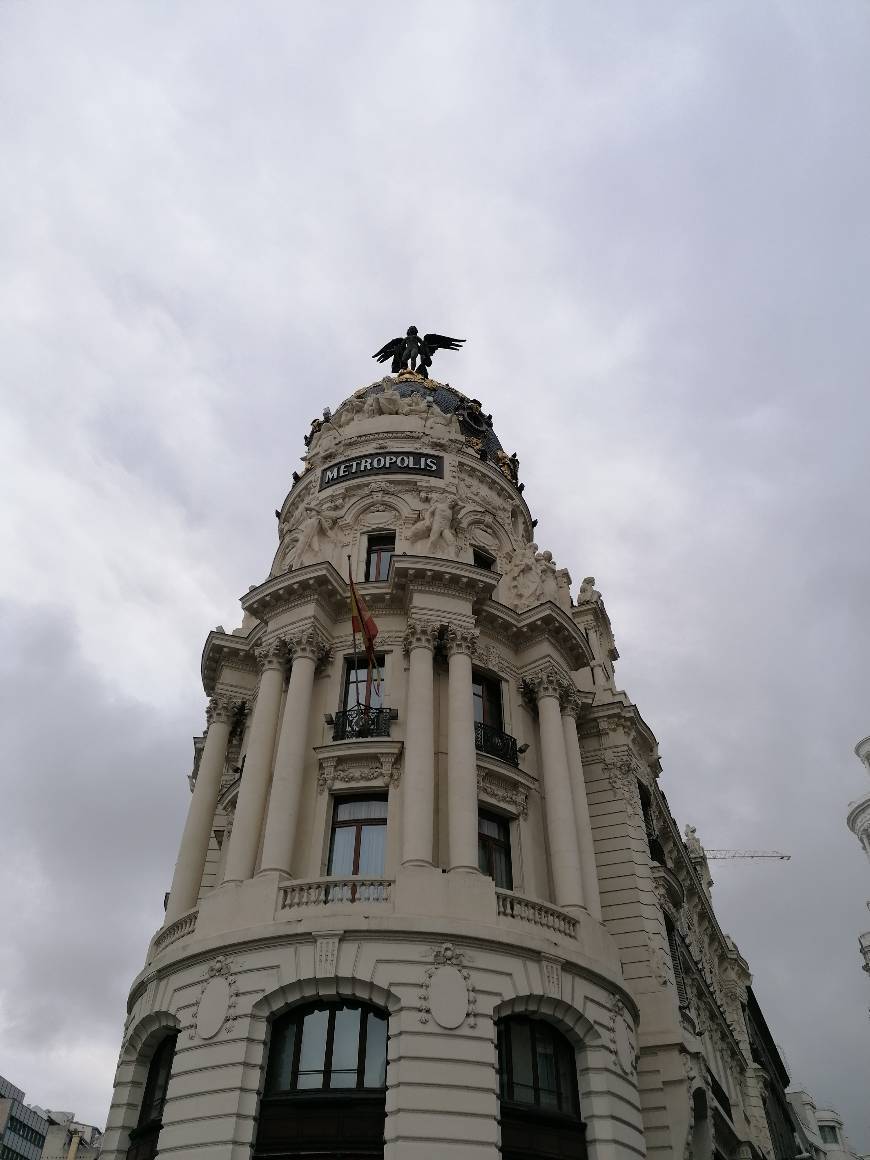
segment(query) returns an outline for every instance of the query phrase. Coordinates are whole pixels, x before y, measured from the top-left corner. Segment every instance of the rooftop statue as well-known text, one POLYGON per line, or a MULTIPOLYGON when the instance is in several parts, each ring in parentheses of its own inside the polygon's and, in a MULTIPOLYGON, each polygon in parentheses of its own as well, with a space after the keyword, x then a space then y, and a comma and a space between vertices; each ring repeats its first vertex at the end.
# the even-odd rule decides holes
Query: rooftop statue
POLYGON ((414 371, 422 378, 428 378, 427 368, 431 366, 433 353, 439 349, 458 350, 466 339, 457 339, 434 333, 427 333, 421 339, 416 326, 409 326, 404 338, 398 337, 388 342, 372 356, 382 364, 392 357, 392 372, 396 373, 403 369, 414 371))

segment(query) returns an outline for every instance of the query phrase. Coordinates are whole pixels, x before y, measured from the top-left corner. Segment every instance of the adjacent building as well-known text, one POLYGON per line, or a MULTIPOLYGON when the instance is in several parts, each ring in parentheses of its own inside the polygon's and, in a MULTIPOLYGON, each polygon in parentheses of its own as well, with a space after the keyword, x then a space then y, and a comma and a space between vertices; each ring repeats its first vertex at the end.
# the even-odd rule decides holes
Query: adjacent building
POLYGON ((0 1160, 40 1160, 48 1128, 48 1122, 39 1112, 24 1103, 24 1091, 0 1075, 0 1160))
POLYGON ((255 571, 238 629, 210 632, 201 655, 208 728, 195 742, 192 794, 163 924, 132 987, 102 1154, 109 1160, 193 1156, 205 1160, 320 1156, 396 1160, 625 1160, 646 1155, 664 1160, 785 1160, 796 1155, 783 1096, 787 1078, 750 987, 750 969, 714 914, 706 855, 693 830, 681 835, 660 785, 662 769, 655 734, 615 677, 617 649, 605 604, 591 576, 578 585, 538 543, 515 456, 508 456, 479 400, 406 371, 361 389, 311 425, 304 463, 279 511, 275 559, 255 571), (350 618, 350 575, 378 628, 369 665, 350 618))

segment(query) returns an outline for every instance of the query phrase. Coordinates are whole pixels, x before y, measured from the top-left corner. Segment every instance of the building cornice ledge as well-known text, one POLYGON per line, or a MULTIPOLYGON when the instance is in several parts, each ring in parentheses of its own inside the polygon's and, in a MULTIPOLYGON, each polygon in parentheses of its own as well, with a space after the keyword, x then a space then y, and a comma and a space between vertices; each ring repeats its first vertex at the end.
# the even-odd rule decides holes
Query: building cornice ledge
POLYGON ((252 646, 262 634, 262 626, 258 625, 246 636, 239 636, 219 630, 212 630, 208 635, 204 644, 201 662, 201 676, 204 689, 208 697, 213 694, 217 682, 219 669, 222 664, 235 660, 243 667, 253 667, 252 646))
POLYGON ((520 651, 537 638, 544 637, 554 643, 562 653, 569 669, 573 671, 588 667, 593 663, 594 655, 585 635, 566 612, 550 600, 519 613, 498 602, 490 600, 481 611, 479 617, 480 625, 507 639, 513 648, 520 651))
POLYGON ((242 609, 263 622, 280 609, 294 603, 307 600, 314 601, 327 611, 333 619, 347 608, 348 590, 346 582, 330 562, 320 562, 273 577, 253 588, 241 598, 242 609))

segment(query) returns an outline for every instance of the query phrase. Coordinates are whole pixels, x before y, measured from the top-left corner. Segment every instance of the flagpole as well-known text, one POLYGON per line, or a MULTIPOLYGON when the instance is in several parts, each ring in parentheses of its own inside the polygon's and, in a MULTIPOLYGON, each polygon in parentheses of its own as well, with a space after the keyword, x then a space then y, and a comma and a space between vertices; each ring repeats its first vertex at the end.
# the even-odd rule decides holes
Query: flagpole
POLYGON ((360 704, 359 687, 359 672, 356 636, 354 621, 355 614, 358 612, 354 598, 354 591, 351 570, 351 557, 348 553, 347 559, 349 584, 351 593, 351 614, 354 657, 354 669, 356 692, 356 706, 358 710, 360 704))

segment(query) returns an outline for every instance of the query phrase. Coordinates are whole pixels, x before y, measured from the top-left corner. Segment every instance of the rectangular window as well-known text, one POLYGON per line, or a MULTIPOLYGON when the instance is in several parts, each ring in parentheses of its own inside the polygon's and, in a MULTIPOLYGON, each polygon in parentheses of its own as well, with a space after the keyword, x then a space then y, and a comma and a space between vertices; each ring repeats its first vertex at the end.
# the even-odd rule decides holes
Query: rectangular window
POLYGON ((365 581, 386 581, 389 576, 390 563, 395 550, 395 533, 379 533, 373 535, 369 535, 367 539, 367 547, 365 581))
POLYGON ((478 854, 480 871, 494 880, 496 887, 509 890, 513 889, 509 822, 500 815, 480 810, 478 817, 478 854))
POLYGON ((383 797, 371 798, 338 798, 335 802, 327 873, 331 876, 346 877, 382 877, 384 873, 387 811, 387 800, 383 797))
POLYGON ((825 1143, 838 1144, 838 1139, 836 1130, 834 1127, 827 1125, 820 1125, 820 1133, 822 1141, 825 1143))
POLYGON ((384 654, 376 654, 376 664, 378 672, 370 672, 364 652, 356 658, 356 665, 353 657, 346 659, 342 708, 346 710, 368 703, 371 708, 382 708, 384 703, 384 654))
POLYGON ((487 570, 493 570, 496 560, 492 555, 483 550, 473 546, 472 548, 473 558, 473 563, 476 567, 487 570))
POLYGON ((482 723, 500 731, 503 730, 502 699, 501 694, 501 682, 475 671, 473 675, 473 681, 474 719, 476 723, 482 723))

